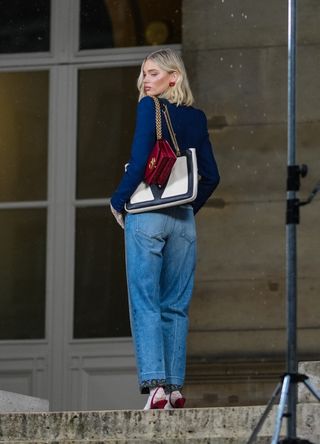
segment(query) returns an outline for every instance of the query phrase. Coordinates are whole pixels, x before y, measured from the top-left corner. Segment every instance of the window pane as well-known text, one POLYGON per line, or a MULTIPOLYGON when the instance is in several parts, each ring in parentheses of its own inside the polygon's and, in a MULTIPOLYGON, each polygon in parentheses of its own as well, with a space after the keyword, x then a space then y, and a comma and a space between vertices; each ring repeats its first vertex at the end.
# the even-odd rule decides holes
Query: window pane
POLYGON ((0 278, 1 286, 0 297, 1 301, 0 320, 0 339, 37 339, 44 338, 45 332, 45 276, 46 254, 46 209, 16 209, 14 210, 0 210, 0 243, 1 247, 0 266, 0 278))
POLYGON ((80 19, 80 50, 87 49, 93 49, 117 47, 126 47, 152 45, 159 45, 181 43, 181 6, 182 0, 138 0, 140 1, 124 0, 120 1, 114 0, 81 0, 80 19))
POLYGON ((44 52, 49 51, 50 27, 50 0, 34 0, 30 1, 22 0, 0 0, 0 53, 14 53, 37 52, 44 52))
POLYGON ((139 69, 135 67, 128 67, 124 68, 114 68, 83 70, 79 72, 78 150, 77 155, 77 198, 103 198, 112 194, 124 170, 124 164, 128 162, 135 121, 135 111, 137 104, 138 92, 136 86, 136 81, 139 69))
POLYGON ((124 265, 123 240, 123 232, 116 224, 108 208, 78 208, 76 215, 76 248, 75 271, 75 301, 74 324, 74 338, 125 337, 130 335, 125 272, 124 265))
POLYGON ((46 199, 47 191, 47 150, 48 128, 48 71, 43 71, 28 72, 0 73, 0 185, 0 201, 17 201, 46 199))

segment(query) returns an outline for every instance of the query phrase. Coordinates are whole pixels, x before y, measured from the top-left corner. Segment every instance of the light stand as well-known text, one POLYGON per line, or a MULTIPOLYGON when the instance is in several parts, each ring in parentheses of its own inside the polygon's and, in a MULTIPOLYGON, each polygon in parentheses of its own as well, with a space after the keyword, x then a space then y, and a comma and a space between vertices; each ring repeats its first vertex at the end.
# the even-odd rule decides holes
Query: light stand
POLYGON ((320 182, 314 189, 307 200, 302 202, 296 197, 296 193, 300 188, 300 177, 305 177, 308 170, 306 165, 299 166, 295 164, 296 144, 296 0, 288 0, 288 159, 286 229, 286 292, 287 314, 287 371, 282 377, 282 382, 278 384, 266 408, 256 426, 247 444, 252 444, 255 440, 273 405, 281 392, 274 431, 271 444, 294 444, 298 443, 313 444, 308 441, 297 438, 296 431, 297 384, 302 382, 313 395, 320 401, 320 395, 312 386, 308 380, 308 376, 298 373, 297 354, 297 259, 296 226, 299 222, 299 207, 310 203, 320 189, 320 182), (287 417, 287 438, 279 441, 283 417, 287 417))

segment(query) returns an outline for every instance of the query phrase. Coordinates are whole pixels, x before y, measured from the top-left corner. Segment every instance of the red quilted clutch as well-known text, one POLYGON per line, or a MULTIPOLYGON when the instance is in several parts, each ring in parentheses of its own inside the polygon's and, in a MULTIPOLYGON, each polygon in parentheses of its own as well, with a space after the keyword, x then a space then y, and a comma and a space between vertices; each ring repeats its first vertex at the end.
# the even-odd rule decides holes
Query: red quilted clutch
POLYGON ((156 143, 148 159, 145 174, 144 180, 148 185, 155 184, 162 186, 166 183, 169 177, 172 168, 176 160, 176 156, 172 149, 167 140, 161 139, 156 141, 156 143))
POLYGON ((144 181, 149 185, 154 184, 161 186, 165 185, 168 179, 177 157, 174 151, 171 147, 168 141, 162 138, 161 115, 159 100, 155 97, 154 98, 156 109, 156 126, 157 140, 153 149, 149 156, 145 171, 144 181))

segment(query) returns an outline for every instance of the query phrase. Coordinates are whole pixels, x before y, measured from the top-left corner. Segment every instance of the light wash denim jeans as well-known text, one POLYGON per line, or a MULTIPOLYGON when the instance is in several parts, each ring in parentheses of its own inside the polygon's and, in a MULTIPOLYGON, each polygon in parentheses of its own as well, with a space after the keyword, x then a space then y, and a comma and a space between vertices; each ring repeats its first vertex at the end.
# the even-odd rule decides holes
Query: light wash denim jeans
POLYGON ((181 388, 184 382, 186 357, 186 340, 188 329, 188 311, 193 289, 195 264, 196 260, 196 233, 194 216, 191 204, 186 206, 174 207, 159 211, 137 214, 127 214, 125 220, 126 264, 131 327, 135 348, 139 383, 141 393, 148 393, 150 388, 159 385, 164 385, 170 391, 181 388))

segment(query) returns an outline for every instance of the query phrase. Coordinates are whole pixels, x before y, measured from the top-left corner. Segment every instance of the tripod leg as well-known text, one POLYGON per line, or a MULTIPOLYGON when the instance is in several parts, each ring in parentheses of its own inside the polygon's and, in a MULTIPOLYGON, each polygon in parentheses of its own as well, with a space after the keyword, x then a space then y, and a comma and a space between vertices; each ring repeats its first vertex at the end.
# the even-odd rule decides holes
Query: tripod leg
POLYGON ((247 444, 251 444, 253 443, 261 428, 273 405, 281 390, 281 383, 278 383, 263 413, 253 431, 251 435, 247 444))
POLYGON ((286 405, 290 383, 290 375, 286 375, 283 380, 283 382, 280 400, 277 413, 276 422, 274 433, 272 439, 271 444, 277 444, 278 442, 281 429, 282 420, 283 418, 284 412, 286 405))
POLYGON ((320 395, 314 388, 308 380, 304 380, 303 382, 308 389, 315 397, 319 402, 320 400, 320 395))

